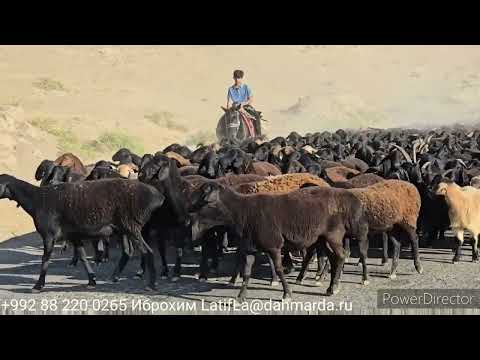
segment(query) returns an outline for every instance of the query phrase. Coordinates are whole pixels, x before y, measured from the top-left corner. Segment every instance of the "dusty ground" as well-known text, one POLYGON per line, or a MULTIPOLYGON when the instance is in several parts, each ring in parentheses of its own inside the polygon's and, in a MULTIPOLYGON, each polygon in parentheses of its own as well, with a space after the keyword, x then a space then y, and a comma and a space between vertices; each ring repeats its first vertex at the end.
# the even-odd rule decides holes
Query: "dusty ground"
MULTIPOLYGON (((198 268, 199 254, 194 252, 188 255, 183 266, 184 276, 177 282, 158 279, 158 290, 152 293, 143 291, 143 282, 133 278, 139 263, 137 257, 128 265, 119 283, 113 284, 107 281, 119 254, 115 252, 112 261, 97 268, 97 288, 91 291, 86 288, 86 276, 81 265, 75 268, 68 267, 70 252, 60 254, 58 247, 48 273, 46 287, 41 294, 30 294, 38 275, 42 251, 41 242, 36 232, 0 243, 0 308, 3 313, 33 314, 49 308, 47 313, 64 314, 110 314, 114 313, 143 314, 153 314, 246 314, 258 313, 267 314, 295 313, 293 308, 280 310, 273 308, 269 309, 268 304, 279 304, 282 295, 281 286, 271 287, 269 267, 262 263, 262 257, 258 257, 247 301, 249 309, 242 309, 238 303, 235 309, 233 299, 238 295, 239 285, 232 287, 227 284, 232 266, 233 254, 226 254, 220 269, 220 278, 213 277, 203 284, 196 279, 198 268), (213 306, 222 302, 224 307, 221 311, 213 306), (142 310, 135 307, 142 303, 142 310), (175 311, 169 306, 176 306, 175 311), (258 307, 261 301, 263 308, 258 307)), ((307 314, 306 302, 316 303, 320 310, 313 313, 328 314, 332 312, 321 310, 332 306, 340 313, 362 314, 479 314, 480 310, 416 309, 406 310, 402 309, 388 310, 377 309, 377 289, 437 289, 441 288, 464 289, 480 289, 478 278, 480 265, 472 263, 470 246, 464 246, 463 261, 455 265, 451 264, 452 253, 448 242, 431 249, 421 249, 421 257, 425 272, 421 275, 416 273, 408 249, 403 250, 396 280, 387 279, 389 266, 380 266, 379 249, 371 249, 368 262, 371 282, 367 287, 360 284, 360 268, 354 265, 358 260, 355 256, 355 249, 345 268, 341 281, 341 292, 331 297, 324 296, 329 281, 322 282, 320 286, 314 286, 313 276, 316 264, 312 264, 303 285, 295 285, 296 271, 287 277, 292 287, 294 301, 303 303, 304 308, 298 307, 296 314, 307 314), (341 306, 351 306, 350 311, 339 311, 341 306)), ((170 254, 170 266, 173 259, 174 254, 170 254)))

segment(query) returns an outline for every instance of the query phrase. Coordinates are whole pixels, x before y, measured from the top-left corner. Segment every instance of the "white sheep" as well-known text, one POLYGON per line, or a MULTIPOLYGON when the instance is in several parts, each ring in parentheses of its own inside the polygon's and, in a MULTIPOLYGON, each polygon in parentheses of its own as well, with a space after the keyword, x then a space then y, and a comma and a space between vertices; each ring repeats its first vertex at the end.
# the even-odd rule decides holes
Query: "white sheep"
POLYGON ((470 186, 474 187, 475 188, 480 189, 480 176, 476 176, 472 178, 470 182, 470 186))
POLYGON ((460 250, 464 240, 464 230, 468 230, 472 235, 472 262, 479 262, 478 247, 478 238, 480 231, 480 190, 471 186, 461 187, 454 183, 446 182, 442 182, 437 186, 436 194, 444 196, 449 209, 449 216, 452 230, 458 240, 455 255, 453 259, 453 263, 460 261, 460 250))

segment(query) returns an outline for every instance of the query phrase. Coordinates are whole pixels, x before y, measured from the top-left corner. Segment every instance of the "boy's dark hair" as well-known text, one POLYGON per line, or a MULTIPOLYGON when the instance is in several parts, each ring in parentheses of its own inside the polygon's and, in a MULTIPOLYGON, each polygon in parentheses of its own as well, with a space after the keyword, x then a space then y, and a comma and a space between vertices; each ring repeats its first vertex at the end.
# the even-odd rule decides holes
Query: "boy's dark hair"
POLYGON ((241 70, 235 70, 233 73, 234 80, 235 79, 242 79, 244 75, 244 72, 241 70))

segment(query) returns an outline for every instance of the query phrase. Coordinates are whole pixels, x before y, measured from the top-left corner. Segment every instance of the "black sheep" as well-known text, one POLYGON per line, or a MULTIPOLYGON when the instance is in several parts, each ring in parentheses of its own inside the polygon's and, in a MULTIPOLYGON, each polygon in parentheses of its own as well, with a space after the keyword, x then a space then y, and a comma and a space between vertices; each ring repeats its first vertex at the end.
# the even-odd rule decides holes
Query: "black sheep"
POLYGON ((123 237, 123 253, 113 275, 114 278, 123 268, 131 253, 131 244, 136 245, 147 260, 150 277, 148 287, 155 288, 155 272, 153 254, 151 249, 142 237, 141 230, 154 211, 162 206, 164 198, 156 189, 150 186, 136 181, 122 180, 102 180, 89 182, 67 183, 42 187, 35 186, 9 175, 0 175, 0 199, 5 198, 15 201, 33 218, 36 229, 43 239, 44 251, 40 276, 32 291, 39 292, 45 285, 45 279, 50 258, 52 254, 55 242, 67 237, 73 243, 79 254, 88 276, 88 286, 96 286, 95 275, 88 262, 83 244, 83 239, 109 236, 115 232, 123 237))
MULTIPOLYGON (((161 193, 165 196, 165 202, 163 206, 155 211, 151 218, 142 231, 149 244, 156 240, 163 264, 162 277, 168 277, 168 267, 166 259, 166 247, 169 241, 173 241, 177 251, 177 257, 172 280, 179 279, 181 272, 181 266, 183 251, 187 241, 191 240, 191 229, 190 218, 187 210, 188 182, 181 177, 178 169, 174 161, 163 155, 157 154, 140 170, 139 176, 139 180, 147 183, 155 187, 161 193)), ((142 269, 137 273, 138 277, 143 275, 145 262, 142 260, 142 269)))

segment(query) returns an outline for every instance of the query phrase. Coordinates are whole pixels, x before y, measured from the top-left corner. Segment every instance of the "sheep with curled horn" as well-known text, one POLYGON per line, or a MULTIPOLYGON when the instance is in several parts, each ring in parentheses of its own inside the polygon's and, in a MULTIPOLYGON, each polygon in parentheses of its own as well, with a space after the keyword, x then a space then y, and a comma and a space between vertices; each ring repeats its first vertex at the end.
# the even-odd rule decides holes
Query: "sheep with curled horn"
POLYGON ((83 240, 100 237, 109 236, 115 232, 122 236, 123 254, 113 274, 119 273, 125 264, 125 256, 129 256, 132 251, 132 245, 136 246, 147 259, 149 274, 148 288, 155 288, 155 270, 152 250, 146 243, 141 234, 142 227, 149 219, 151 214, 163 204, 164 198, 155 188, 145 184, 124 180, 105 180, 90 182, 64 183, 51 186, 37 187, 12 176, 3 174, 0 178, 0 199, 4 198, 15 201, 33 218, 36 229, 43 240, 44 251, 42 259, 40 276, 32 291, 39 292, 44 288, 48 266, 53 250, 55 242, 68 238, 74 245, 79 254, 89 279, 88 286, 93 288, 96 284, 95 275, 88 262, 83 245, 83 240))

